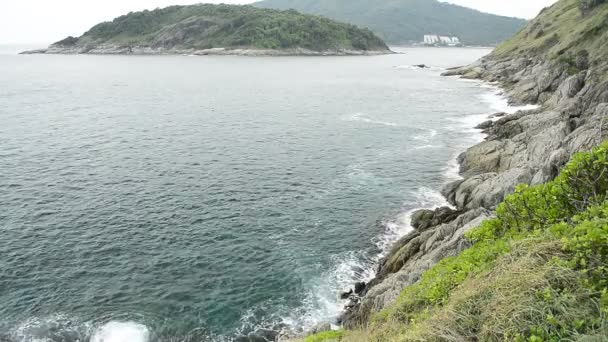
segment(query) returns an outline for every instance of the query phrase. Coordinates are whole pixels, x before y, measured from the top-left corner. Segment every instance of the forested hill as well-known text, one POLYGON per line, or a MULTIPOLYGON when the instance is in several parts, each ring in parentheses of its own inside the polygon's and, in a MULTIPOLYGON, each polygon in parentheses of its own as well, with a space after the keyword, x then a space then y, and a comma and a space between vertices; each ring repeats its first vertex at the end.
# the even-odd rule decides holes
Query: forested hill
POLYGON ((99 23, 79 38, 69 37, 52 45, 49 52, 64 53, 130 53, 134 51, 151 52, 166 51, 207 50, 217 48, 261 49, 272 50, 298 49, 310 51, 388 51, 385 43, 368 29, 361 29, 351 24, 340 23, 323 17, 302 14, 295 11, 284 11, 258 8, 250 6, 198 4, 189 6, 174 6, 150 11, 134 12, 119 17, 109 22, 99 23))
POLYGON ((253 5, 265 8, 288 9, 292 8, 302 12, 321 15, 338 20, 369 28, 390 44, 404 44, 422 41, 424 34, 450 35, 458 36, 465 45, 495 45, 514 34, 525 25, 526 20, 500 16, 480 12, 475 10, 434 0, 273 0, 264 0, 253 5))

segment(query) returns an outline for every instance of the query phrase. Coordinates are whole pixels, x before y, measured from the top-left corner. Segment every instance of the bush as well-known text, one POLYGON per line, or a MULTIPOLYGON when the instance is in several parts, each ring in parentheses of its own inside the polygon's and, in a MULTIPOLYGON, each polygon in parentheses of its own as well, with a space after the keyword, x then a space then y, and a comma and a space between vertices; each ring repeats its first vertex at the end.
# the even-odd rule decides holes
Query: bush
POLYGON ((595 302, 594 292, 581 284, 579 272, 551 260, 557 257, 568 257, 562 249, 560 241, 543 237, 530 239, 525 239, 513 244, 513 250, 508 254, 499 258, 491 269, 478 275, 470 277, 454 290, 448 303, 436 309, 432 317, 413 325, 406 331, 402 340, 435 341, 526 341, 540 337, 543 341, 561 340, 584 333, 599 333, 602 323, 592 317, 602 316, 595 302))
POLYGON ((545 184, 531 187, 522 184, 497 207, 495 219, 487 220, 465 235, 474 245, 457 256, 445 258, 423 274, 419 282, 403 290, 394 306, 376 315, 373 322, 376 331, 397 331, 400 340, 488 340, 553 341, 577 338, 584 335, 603 336, 608 328, 604 317, 608 309, 608 141, 589 152, 575 154, 555 180, 545 184), (397 324, 407 328, 385 328, 397 324), (518 276, 529 280, 520 282, 518 276))
POLYGON ((581 153, 575 154, 556 179, 548 183, 531 187, 524 185, 519 185, 513 194, 509 195, 496 209, 496 218, 485 222, 479 228, 469 232, 467 236, 473 241, 495 238, 524 231, 531 231, 545 228, 550 225, 568 221, 577 213, 582 212, 590 207, 601 205, 608 197, 608 141, 587 153, 581 153))

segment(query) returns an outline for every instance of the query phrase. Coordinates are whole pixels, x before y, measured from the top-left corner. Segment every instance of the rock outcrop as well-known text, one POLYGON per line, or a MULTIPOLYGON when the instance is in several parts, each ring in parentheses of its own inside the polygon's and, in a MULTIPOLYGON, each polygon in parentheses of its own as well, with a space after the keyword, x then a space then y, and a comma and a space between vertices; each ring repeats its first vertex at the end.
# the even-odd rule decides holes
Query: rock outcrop
MULTIPOLYGON (((415 230, 397 242, 391 251, 380 263, 376 278, 367 285, 362 298, 344 312, 341 322, 346 328, 355 328, 368 323, 371 315, 392 305, 402 289, 416 282, 424 272, 445 257, 458 254, 469 245, 463 234, 493 215, 494 208, 519 184, 540 184, 553 179, 574 153, 589 150, 608 137, 608 63, 602 55, 579 51, 576 58, 565 58, 566 52, 560 50, 561 58, 553 54, 553 44, 540 51, 542 47, 505 53, 500 51, 526 45, 522 41, 535 39, 524 30, 517 38, 519 43, 500 47, 492 54, 469 66, 447 70, 443 75, 482 80, 501 86, 513 105, 537 104, 540 108, 507 115, 495 115, 477 127, 487 134, 485 141, 471 147, 458 157, 462 179, 446 185, 441 192, 456 209, 443 208, 417 211, 412 218, 412 225, 415 230)), ((562 0, 535 20, 543 20, 544 16, 558 15, 560 11, 573 11, 566 5, 573 0, 562 0)))
POLYGON ((302 48, 272 49, 255 48, 251 47, 247 48, 210 48, 206 49, 188 48, 171 48, 139 46, 105 45, 81 47, 51 45, 49 48, 21 52, 21 54, 63 54, 72 55, 81 54, 104 55, 178 55, 201 56, 228 56, 226 55, 255 57, 264 56, 371 56, 376 55, 391 54, 392 52, 388 50, 366 50, 344 49, 330 49, 318 51, 302 48))

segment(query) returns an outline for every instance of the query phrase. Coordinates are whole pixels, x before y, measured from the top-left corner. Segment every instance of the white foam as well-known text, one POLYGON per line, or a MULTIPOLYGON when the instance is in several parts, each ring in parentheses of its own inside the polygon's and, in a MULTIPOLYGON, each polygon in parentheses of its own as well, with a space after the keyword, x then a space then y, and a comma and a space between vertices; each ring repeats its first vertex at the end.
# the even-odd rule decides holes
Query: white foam
MULTIPOLYGON (((483 141, 486 135, 480 130, 475 128, 479 124, 490 119, 498 121, 499 117, 490 118, 491 115, 497 112, 502 112, 508 114, 513 114, 519 111, 539 109, 539 105, 510 106, 508 99, 502 91, 496 84, 475 80, 459 79, 464 82, 472 82, 477 84, 481 88, 488 90, 482 94, 478 98, 489 106, 489 113, 467 115, 449 118, 453 122, 457 124, 451 127, 451 130, 467 133, 462 139, 462 151, 468 147, 483 141)), ((456 160, 460 152, 454 154, 447 164, 444 174, 448 181, 460 179, 459 170, 460 166, 456 160)))
POLYGON ((91 338, 91 342, 148 342, 150 337, 149 329, 144 325, 133 322, 127 322, 111 321, 97 329, 93 334, 91 338))
POLYGON ((457 159, 459 154, 455 154, 448 162, 444 170, 444 173, 445 177, 448 182, 455 181, 461 179, 460 173, 460 166, 457 159))
POLYGON ((309 285, 302 304, 298 309, 290 312, 282 319, 282 323, 288 325, 294 332, 303 331, 308 331, 320 323, 329 322, 333 322, 342 312, 347 301, 338 297, 342 291, 346 291, 348 286, 352 286, 355 282, 371 280, 375 275, 370 262, 365 260, 361 255, 354 251, 334 257, 332 263, 333 267, 324 272, 318 277, 309 280, 309 285))
POLYGON ((373 119, 363 113, 354 113, 356 114, 348 115, 343 117, 343 120, 347 121, 358 122, 362 122, 376 125, 380 125, 394 127, 400 126, 398 124, 390 122, 378 120, 373 119))
MULTIPOLYGON (((280 321, 296 332, 308 331, 319 323, 331 322, 341 314, 347 301, 339 298, 339 293, 356 282, 363 281, 368 282, 376 276, 376 267, 381 258, 387 255, 394 244, 401 238, 414 230, 411 224, 411 216, 418 209, 433 209, 444 206, 452 207, 440 192, 426 187, 421 187, 411 196, 414 200, 405 204, 406 210, 391 219, 383 222, 384 233, 373 241, 380 252, 373 256, 352 252, 341 255, 335 258, 332 267, 317 278, 311 279, 304 301, 300 307, 289 312, 280 321)), ((484 83, 479 81, 471 80, 483 88, 488 89, 487 93, 480 95, 481 100, 489 105, 489 113, 468 115, 449 118, 454 124, 450 129, 459 132, 462 137, 461 145, 455 147, 457 151, 448 162, 445 169, 446 181, 460 179, 457 157, 464 149, 477 143, 484 139, 484 134, 474 127, 480 123, 487 120, 489 115, 498 112, 514 113, 520 110, 528 110, 538 108, 533 105, 516 107, 508 105, 508 100, 495 85, 484 83)), ((400 126, 394 123, 376 120, 362 113, 357 113, 342 118, 346 120, 393 127, 400 126)), ((436 148, 431 143, 439 131, 432 129, 425 129, 423 133, 412 138, 427 144, 413 148, 436 148)), ((364 173, 356 172, 348 175, 356 178, 369 176, 364 173)), ((397 69, 425 70, 412 66, 397 66, 397 69)))
MULTIPOLYGON (((428 209, 433 209, 444 206, 451 206, 439 191, 424 187, 420 187, 413 195, 414 200, 406 205, 409 209, 401 213, 391 220, 384 222, 385 231, 383 235, 376 240, 375 244, 381 251, 379 255, 374 259, 378 260, 389 252, 393 244, 402 237, 413 231, 411 224, 411 215, 417 210, 425 208, 428 209)), ((370 279, 375 276, 374 265, 368 265, 369 271, 370 279)))
POLYGON ((342 311, 347 301, 339 298, 340 292, 348 290, 346 287, 361 281, 368 282, 376 276, 375 268, 381 258, 385 256, 396 241, 412 231, 411 220, 412 213, 421 208, 435 208, 449 205, 442 195, 437 191, 422 187, 412 195, 414 200, 406 205, 411 208, 398 215, 393 219, 382 222, 385 230, 383 235, 377 238, 374 242, 381 252, 372 256, 366 256, 354 251, 335 257, 332 263, 334 266, 316 278, 311 280, 304 301, 299 308, 282 318, 282 322, 295 331, 307 331, 320 323, 333 321, 342 311))
POLYGON ((423 149, 435 149, 443 147, 440 145, 427 144, 425 145, 423 145, 414 147, 412 148, 416 150, 423 149))
POLYGON ((438 133, 438 131, 434 129, 423 129, 424 131, 424 133, 416 135, 412 138, 412 139, 425 142, 430 142, 438 133))
POLYGON ((490 90, 486 93, 480 96, 481 100, 489 105, 492 110, 496 112, 503 112, 509 114, 513 114, 521 110, 533 110, 539 108, 539 106, 530 104, 522 106, 510 106, 507 96, 504 95, 501 89, 497 86, 492 84, 487 83, 483 83, 479 86, 490 90))

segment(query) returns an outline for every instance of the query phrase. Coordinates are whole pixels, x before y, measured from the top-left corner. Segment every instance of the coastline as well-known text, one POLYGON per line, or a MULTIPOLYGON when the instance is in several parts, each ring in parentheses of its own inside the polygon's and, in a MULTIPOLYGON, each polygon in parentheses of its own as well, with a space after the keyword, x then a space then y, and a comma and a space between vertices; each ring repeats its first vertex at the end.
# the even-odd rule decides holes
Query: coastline
POLYGON ((165 55, 202 56, 238 56, 259 57, 302 56, 373 56, 391 54, 396 54, 391 50, 353 50, 347 49, 316 51, 302 48, 282 49, 233 48, 188 49, 140 47, 126 47, 114 45, 102 45, 94 47, 68 47, 54 46, 44 49, 25 51, 18 53, 23 55, 36 54, 84 55, 133 55, 142 56, 165 55))
POLYGON ((345 329, 356 329, 366 326, 373 315, 393 305, 402 290, 418 281, 424 272, 446 257, 458 255, 472 244, 464 238, 464 233, 492 216, 497 205, 520 184, 537 185, 553 179, 574 153, 588 151, 600 142, 607 135, 602 130, 603 118, 608 116, 608 106, 605 89, 606 82, 597 82, 591 69, 572 74, 563 63, 538 57, 499 58, 491 54, 468 66, 448 69, 442 76, 456 76, 469 81, 482 82, 483 86, 497 89, 511 106, 524 106, 512 113, 498 113, 475 126, 486 136, 482 141, 469 147, 457 157, 459 179, 448 184, 440 191, 451 206, 432 210, 424 209, 413 212, 411 224, 414 230, 397 241, 387 256, 380 261, 376 276, 347 306, 339 321, 345 329))
MULTIPOLYGON (((344 283, 344 294, 352 292, 348 298, 342 302, 344 306, 335 322, 327 322, 318 324, 308 331, 292 332, 282 331, 278 336, 278 341, 296 341, 310 334, 337 329, 341 326, 348 327, 349 313, 355 312, 365 297, 370 288, 379 284, 384 280, 382 265, 395 253, 395 249, 405 240, 412 235, 416 236, 418 230, 413 223, 417 212, 424 212, 448 209, 453 212, 458 212, 457 208, 449 202, 441 188, 429 189, 433 194, 425 194, 428 199, 424 205, 410 209, 401 213, 387 224, 387 230, 383 237, 383 246, 379 247, 380 253, 374 257, 367 273, 371 276, 354 283, 344 283), (356 291, 365 283, 365 288, 360 292, 356 291)), ((479 98, 488 105, 488 111, 483 114, 464 115, 454 121, 455 129, 463 128, 475 134, 470 141, 462 146, 458 153, 450 158, 442 169, 444 173, 444 187, 453 182, 464 180, 463 176, 458 172, 461 167, 458 157, 469 148, 478 144, 488 137, 488 133, 478 126, 488 120, 496 120, 500 118, 495 114, 507 112, 506 116, 512 115, 522 109, 531 109, 527 106, 523 107, 509 105, 510 98, 505 95, 505 90, 497 85, 484 80, 471 80, 461 79, 462 82, 475 82, 477 87, 487 90, 479 98)), ((430 70, 435 70, 431 66, 430 70)))
MULTIPOLYGON (((351 296, 342 313, 338 319, 338 323, 347 327, 352 312, 356 310, 371 287, 381 284, 386 277, 383 273, 383 264, 387 263, 403 243, 417 237, 420 230, 429 228, 420 229, 419 214, 431 214, 431 218, 435 212, 441 212, 446 216, 438 219, 437 224, 456 218, 460 212, 457 206, 449 200, 448 194, 443 190, 452 183, 464 181, 466 177, 462 174, 462 162, 459 157, 470 148, 482 143, 489 137, 489 133, 480 126, 487 121, 495 121, 501 118, 510 116, 522 111, 538 109, 538 105, 510 105, 511 98, 506 94, 506 90, 495 83, 480 79, 472 79, 460 78, 460 81, 476 83, 478 87, 487 89, 487 94, 482 95, 489 108, 489 112, 484 114, 463 116, 462 119, 466 120, 467 128, 478 135, 472 143, 466 146, 456 155, 449 160, 445 169, 445 181, 442 189, 434 189, 443 199, 442 203, 438 202, 433 206, 419 207, 409 210, 401 215, 409 226, 409 230, 396 239, 387 250, 380 253, 378 263, 374 266, 377 268, 374 277, 366 283, 366 288, 358 295, 351 296)), ((485 212, 480 215, 484 219, 492 217, 489 213, 485 212)), ((474 219, 475 225, 479 224, 482 219, 474 219)), ((442 74, 442 77, 449 77, 442 74)))

